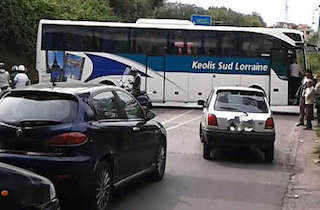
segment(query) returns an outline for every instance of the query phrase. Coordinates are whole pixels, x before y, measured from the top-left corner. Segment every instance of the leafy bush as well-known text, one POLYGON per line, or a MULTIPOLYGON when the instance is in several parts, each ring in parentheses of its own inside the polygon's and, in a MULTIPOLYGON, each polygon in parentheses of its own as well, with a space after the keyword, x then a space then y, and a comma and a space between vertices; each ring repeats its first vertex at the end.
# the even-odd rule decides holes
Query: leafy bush
POLYGON ((107 2, 101 3, 101 0, 22 0, 0 0, 0 25, 1 29, 0 34, 0 39, 1 43, 7 43, 11 49, 15 49, 16 53, 20 55, 34 56, 35 52, 37 33, 37 27, 40 19, 56 19, 79 20, 113 21, 118 20, 109 6, 107 2))

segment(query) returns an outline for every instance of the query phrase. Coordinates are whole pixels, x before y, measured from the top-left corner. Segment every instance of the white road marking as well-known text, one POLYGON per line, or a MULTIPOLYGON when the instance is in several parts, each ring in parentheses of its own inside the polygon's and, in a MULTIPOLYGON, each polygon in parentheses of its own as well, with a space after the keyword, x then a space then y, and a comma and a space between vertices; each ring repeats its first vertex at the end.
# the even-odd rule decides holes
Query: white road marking
POLYGON ((167 120, 161 123, 163 124, 163 125, 175 120, 188 114, 192 112, 194 110, 190 110, 188 111, 183 113, 179 115, 167 120))
POLYGON ((191 119, 182 123, 178 124, 174 126, 172 126, 168 128, 165 129, 168 131, 169 131, 184 125, 189 123, 193 121, 195 121, 201 119, 201 116, 198 116, 198 117, 191 119))

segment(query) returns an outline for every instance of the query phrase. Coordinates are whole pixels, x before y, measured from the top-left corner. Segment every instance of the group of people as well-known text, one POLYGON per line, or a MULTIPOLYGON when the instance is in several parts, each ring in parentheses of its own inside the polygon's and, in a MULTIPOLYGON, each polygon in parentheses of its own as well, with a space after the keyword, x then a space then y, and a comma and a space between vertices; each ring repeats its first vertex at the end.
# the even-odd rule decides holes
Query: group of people
POLYGON ((30 81, 26 73, 26 69, 24 65, 14 65, 11 70, 11 74, 5 69, 5 65, 4 63, 0 63, 0 92, 4 91, 10 88, 22 88, 30 84, 30 81))
POLYGON ((297 92, 297 96, 299 97, 300 113, 299 118, 299 122, 296 126, 303 126, 305 117, 306 115, 306 119, 307 123, 305 129, 311 130, 312 128, 312 121, 314 117, 314 103, 317 110, 317 114, 318 126, 320 126, 320 76, 318 73, 313 79, 312 72, 313 71, 307 70, 300 86, 297 92))

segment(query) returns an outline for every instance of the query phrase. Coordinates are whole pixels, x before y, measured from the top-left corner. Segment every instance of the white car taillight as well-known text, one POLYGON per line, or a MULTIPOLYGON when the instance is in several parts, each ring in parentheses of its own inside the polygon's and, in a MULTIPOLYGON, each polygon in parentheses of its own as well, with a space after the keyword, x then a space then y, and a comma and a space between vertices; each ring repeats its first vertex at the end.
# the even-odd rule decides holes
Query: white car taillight
POLYGON ((215 115, 213 114, 208 114, 208 120, 207 118, 208 122, 208 125, 213 126, 218 126, 217 119, 215 115))
POLYGON ((274 129, 274 121, 272 117, 271 117, 267 119, 265 123, 265 129, 274 129))

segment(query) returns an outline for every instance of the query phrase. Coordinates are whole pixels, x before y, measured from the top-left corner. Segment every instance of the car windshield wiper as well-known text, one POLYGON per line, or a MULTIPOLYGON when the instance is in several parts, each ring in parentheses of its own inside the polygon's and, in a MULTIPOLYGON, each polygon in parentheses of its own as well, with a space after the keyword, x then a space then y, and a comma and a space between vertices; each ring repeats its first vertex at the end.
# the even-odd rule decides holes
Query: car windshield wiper
POLYGON ((29 120, 24 120, 19 122, 20 126, 37 126, 50 125, 54 125, 61 124, 64 122, 51 120, 39 119, 27 119, 29 120))

